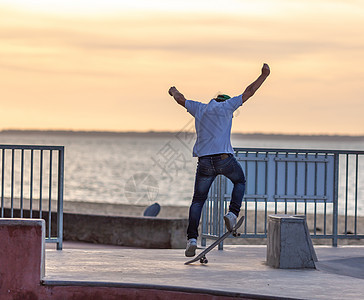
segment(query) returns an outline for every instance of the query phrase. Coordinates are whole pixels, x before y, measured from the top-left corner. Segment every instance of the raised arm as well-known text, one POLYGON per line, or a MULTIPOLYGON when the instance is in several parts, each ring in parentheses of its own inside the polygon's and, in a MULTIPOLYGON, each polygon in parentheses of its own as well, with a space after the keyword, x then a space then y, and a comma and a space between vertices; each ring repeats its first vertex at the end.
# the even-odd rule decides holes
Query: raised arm
POLYGON ((254 95, 254 94, 262 84, 269 75, 270 73, 270 69, 268 65, 269 64, 264 63, 261 71, 261 75, 251 84, 246 88, 242 96, 243 103, 247 101, 248 99, 254 95))
POLYGON ((182 94, 177 90, 175 86, 174 86, 170 88, 168 92, 176 101, 179 104, 184 107, 185 107, 185 102, 186 100, 183 94, 182 94))

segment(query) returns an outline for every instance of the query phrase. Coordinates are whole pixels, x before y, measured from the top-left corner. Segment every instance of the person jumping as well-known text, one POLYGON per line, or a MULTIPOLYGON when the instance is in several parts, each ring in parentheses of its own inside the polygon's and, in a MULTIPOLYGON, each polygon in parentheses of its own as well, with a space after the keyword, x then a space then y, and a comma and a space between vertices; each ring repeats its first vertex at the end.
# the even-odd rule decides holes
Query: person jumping
POLYGON ((233 97, 223 94, 218 95, 207 104, 186 99, 183 94, 178 91, 176 87, 172 86, 169 90, 169 94, 195 118, 195 125, 197 136, 195 144, 193 148, 193 156, 198 158, 193 197, 189 212, 189 224, 187 230, 187 246, 184 254, 188 257, 194 256, 197 246, 198 228, 203 206, 207 198, 210 187, 216 176, 221 174, 230 179, 234 186, 232 192, 228 213, 224 217, 226 228, 230 231, 234 226, 239 214, 245 190, 245 177, 241 166, 234 156, 234 152, 231 143, 231 130, 233 113, 254 94, 270 74, 270 69, 267 64, 263 64, 260 75, 253 83, 249 85, 241 95, 233 97))

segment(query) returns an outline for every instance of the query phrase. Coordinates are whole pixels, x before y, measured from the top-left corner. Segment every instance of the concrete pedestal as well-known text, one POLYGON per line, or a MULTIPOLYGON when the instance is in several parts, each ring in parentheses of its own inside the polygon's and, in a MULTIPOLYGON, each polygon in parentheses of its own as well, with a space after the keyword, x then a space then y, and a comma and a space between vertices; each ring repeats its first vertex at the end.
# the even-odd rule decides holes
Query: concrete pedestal
POLYGON ((38 219, 6 219, 0 218, 0 299, 4 300, 11 299, 39 299, 34 292, 34 287, 40 287, 40 281, 45 272, 45 246, 44 242, 45 226, 45 221, 38 219))
POLYGON ((267 241, 267 264, 272 267, 286 269, 293 268, 291 269, 300 268, 315 268, 315 262, 317 262, 317 258, 308 229, 306 221, 304 216, 280 215, 270 215, 269 217, 267 241))

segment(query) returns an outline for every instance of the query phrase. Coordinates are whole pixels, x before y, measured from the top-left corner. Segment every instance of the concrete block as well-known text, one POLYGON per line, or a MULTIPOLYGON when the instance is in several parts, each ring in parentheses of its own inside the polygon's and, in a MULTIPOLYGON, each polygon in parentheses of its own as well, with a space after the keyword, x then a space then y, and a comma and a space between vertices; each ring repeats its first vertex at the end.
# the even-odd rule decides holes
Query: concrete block
MULTIPOLYGON (((45 224, 44 220, 36 219, 30 219, 0 218, 0 299, 11 294, 24 295, 32 290, 34 286, 40 285, 40 281, 45 272, 45 245, 44 241, 45 233, 45 224)), ((13 299, 29 299, 20 297, 13 299)))
POLYGON ((275 268, 280 268, 284 269, 289 268, 315 268, 315 262, 317 262, 317 258, 308 229, 305 217, 304 216, 282 215, 270 215, 269 217, 267 241, 267 264, 275 268))
POLYGON ((134 247, 151 248, 184 248, 186 244, 186 230, 188 223, 188 219, 170 219, 151 217, 123 217, 105 216, 74 214, 68 213, 64 215, 64 240, 90 242, 95 243, 134 247))

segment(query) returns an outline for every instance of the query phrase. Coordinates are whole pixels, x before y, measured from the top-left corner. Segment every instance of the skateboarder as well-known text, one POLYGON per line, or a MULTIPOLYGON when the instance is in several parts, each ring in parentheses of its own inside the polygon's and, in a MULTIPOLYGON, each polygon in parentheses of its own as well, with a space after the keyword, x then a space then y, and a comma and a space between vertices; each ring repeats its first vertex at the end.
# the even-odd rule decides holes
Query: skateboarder
POLYGON ((264 64, 261 71, 261 75, 251 84, 249 85, 241 95, 231 98, 226 94, 219 95, 207 104, 186 99, 174 86, 169 89, 169 94, 195 118, 195 125, 197 137, 193 150, 193 156, 198 158, 197 170, 195 180, 194 193, 189 212, 189 223, 187 231, 187 246, 184 254, 188 257, 195 256, 195 251, 197 247, 198 228, 203 206, 207 198, 210 187, 217 175, 222 174, 231 180, 234 186, 232 192, 231 200, 228 213, 224 217, 226 227, 230 231, 235 224, 240 211, 242 200, 245 190, 245 177, 241 167, 234 157, 230 139, 232 120, 234 111, 250 98, 258 89, 270 74, 270 69, 268 65, 264 64))

